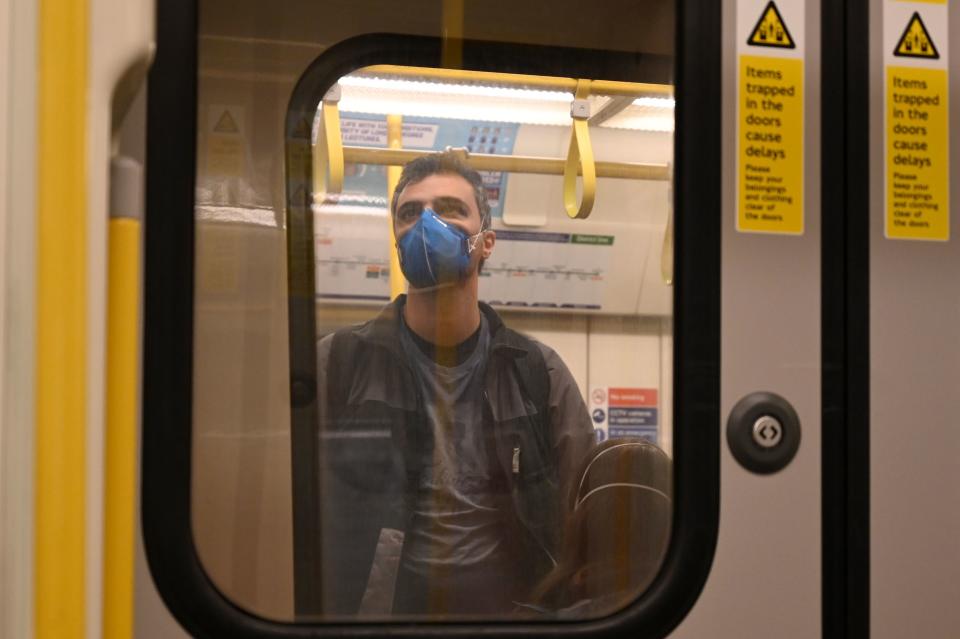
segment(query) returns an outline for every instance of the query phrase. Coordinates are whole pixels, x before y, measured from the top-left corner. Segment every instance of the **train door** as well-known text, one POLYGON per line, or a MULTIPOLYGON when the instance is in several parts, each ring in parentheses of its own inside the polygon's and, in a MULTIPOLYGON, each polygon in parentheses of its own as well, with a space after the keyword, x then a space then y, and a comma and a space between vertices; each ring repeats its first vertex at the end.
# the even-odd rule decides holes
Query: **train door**
MULTIPOLYGON (((150 575, 168 609, 190 633, 205 636, 310 636, 383 633, 423 635, 610 635, 626 630, 637 636, 806 637, 828 634, 847 610, 823 605, 825 565, 843 556, 830 540, 845 534, 846 512, 824 514, 823 479, 846 471, 846 458, 822 460, 824 349, 835 337, 823 330, 825 260, 820 245, 839 233, 821 222, 821 14, 815 2, 617 2, 589 8, 570 2, 544 7, 512 3, 241 3, 206 0, 158 7, 158 54, 149 90, 142 526, 150 575), (427 597, 431 613, 406 616, 381 605, 370 585, 379 574, 364 554, 361 586, 353 586, 354 552, 370 531, 351 525, 364 519, 398 485, 377 469, 395 467, 397 428, 426 419, 403 367, 355 343, 373 331, 379 310, 416 277, 400 263, 404 233, 390 189, 390 170, 449 147, 446 153, 482 172, 475 186, 492 213, 473 233, 496 232, 496 248, 475 274, 484 306, 520 334, 513 351, 529 353, 537 342, 553 365, 548 390, 564 389, 596 456, 617 440, 656 447, 661 479, 609 481, 602 487, 637 487, 669 508, 662 549, 646 558, 651 573, 559 603, 542 597, 551 576, 564 594, 589 578, 590 570, 562 574, 564 549, 554 533, 576 522, 554 516, 548 531, 528 535, 543 560, 522 576, 541 589, 509 596, 510 610, 478 614, 427 597), (372 319, 367 331, 332 345, 327 336, 372 319)), ((560 482, 549 463, 529 465, 540 443, 517 438, 490 444, 517 493, 560 482)), ((519 366, 512 373, 523 415, 502 413, 508 393, 488 403, 491 424, 521 417, 534 425, 557 407, 538 395, 540 368, 519 366)), ((633 523, 618 511, 586 536, 640 557, 652 521, 633 523)), ((391 601, 420 585, 418 568, 444 561, 424 553, 393 556, 408 575, 391 601)), ((392 332, 377 332, 381 351, 419 353, 397 318, 392 332)), ((374 555, 400 534, 424 537, 418 529, 377 523, 370 545, 374 555)), ((423 205, 421 244, 449 237, 423 205)), ((144 578, 139 607, 157 606, 152 583, 144 578)), ((522 496, 509 509, 531 531, 522 496)), ((571 464, 586 478, 590 457, 571 464)), ((414 499, 410 512, 423 514, 425 502, 414 499)))
POLYGON ((821 24, 819 3, 741 2, 723 3, 722 237, 720 399, 724 441, 720 453, 720 519, 716 555, 702 595, 674 634, 679 637, 717 636, 728 637, 813 637, 832 634, 823 607, 821 482, 825 471, 821 458, 822 378, 821 351, 829 335, 822 334, 821 277, 821 239, 825 231, 821 216, 821 124, 820 114, 821 24))
POLYGON ((957 110, 954 72, 958 52, 949 46, 960 17, 949 3, 869 2, 869 32, 863 34, 861 56, 869 73, 858 100, 870 114, 860 135, 869 139, 869 158, 861 165, 869 174, 869 225, 862 234, 869 239, 869 329, 869 447, 869 482, 864 487, 869 495, 869 623, 871 636, 883 638, 910 632, 927 636, 951 636, 960 622, 956 611, 958 558, 956 538, 960 523, 955 507, 958 436, 954 426, 957 402, 953 387, 959 371, 956 338, 957 304, 952 275, 958 259, 956 235, 957 131, 950 118, 957 110))

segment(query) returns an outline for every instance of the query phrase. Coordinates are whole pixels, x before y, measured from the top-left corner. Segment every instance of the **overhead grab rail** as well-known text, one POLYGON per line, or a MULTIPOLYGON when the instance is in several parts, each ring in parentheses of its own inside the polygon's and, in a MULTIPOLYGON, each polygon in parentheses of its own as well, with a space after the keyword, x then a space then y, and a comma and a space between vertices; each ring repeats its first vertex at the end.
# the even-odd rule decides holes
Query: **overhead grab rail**
POLYGON ((577 86, 570 110, 572 121, 572 127, 568 153, 563 172, 563 195, 565 210, 571 219, 586 219, 592 211, 596 192, 596 170, 589 130, 590 107, 589 98, 591 84, 589 80, 579 80, 577 86), (582 176, 582 185, 579 203, 577 195, 577 175, 582 176))
MULTIPOLYGON (((570 108, 573 124, 567 158, 468 153, 466 149, 459 149, 467 161, 475 170, 564 176, 564 203, 569 217, 583 219, 589 215, 595 198, 596 178, 668 181, 672 179, 668 164, 595 161, 589 135, 590 106, 588 100, 589 94, 631 97, 654 94, 672 97, 672 86, 598 80, 577 80, 565 78, 466 71, 453 69, 431 69, 385 65, 364 68, 362 73, 370 75, 391 75, 461 81, 465 79, 549 90, 571 91, 575 96, 570 108), (584 178, 580 201, 577 201, 576 176, 584 178)), ((430 155, 432 151, 390 148, 344 146, 342 142, 339 112, 340 86, 336 83, 322 99, 322 123, 318 134, 315 177, 318 195, 341 193, 343 187, 344 165, 348 163, 390 166, 402 166, 419 157, 430 155)))
MULTIPOLYGON (((563 175, 566 163, 566 159, 515 155, 510 156, 487 154, 469 153, 463 148, 468 163, 476 170, 549 175, 563 175)), ((344 146, 343 151, 344 162, 351 163, 390 166, 401 166, 417 158, 435 153, 434 151, 344 146)), ((666 181, 670 179, 668 164, 594 161, 596 177, 643 180, 666 181)))
MULTIPOLYGON (((473 71, 458 69, 411 67, 390 65, 373 65, 352 73, 368 76, 396 76, 415 79, 484 83, 539 90, 575 93, 579 81, 574 78, 473 71)), ((671 85, 603 80, 591 80, 591 87, 594 95, 635 97, 673 97, 674 91, 671 85)))

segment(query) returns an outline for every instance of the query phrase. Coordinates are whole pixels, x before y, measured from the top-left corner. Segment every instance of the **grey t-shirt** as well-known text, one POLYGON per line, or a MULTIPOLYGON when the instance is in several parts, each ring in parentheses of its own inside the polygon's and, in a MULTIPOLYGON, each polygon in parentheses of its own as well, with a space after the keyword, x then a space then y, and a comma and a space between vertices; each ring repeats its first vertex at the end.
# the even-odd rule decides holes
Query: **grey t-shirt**
POLYGON ((490 347, 489 326, 482 316, 476 348, 464 361, 451 367, 439 365, 418 346, 404 323, 401 333, 401 345, 412 367, 424 404, 426 421, 431 430, 434 445, 425 450, 411 528, 406 535, 403 567, 433 591, 444 591, 442 610, 428 610, 424 612, 460 612, 460 601, 472 608, 484 607, 477 597, 485 598, 492 607, 499 594, 490 592, 491 580, 498 585, 502 594, 510 589, 509 579, 502 521, 491 486, 491 476, 494 460, 490 460, 482 431, 484 404, 484 375, 490 347))

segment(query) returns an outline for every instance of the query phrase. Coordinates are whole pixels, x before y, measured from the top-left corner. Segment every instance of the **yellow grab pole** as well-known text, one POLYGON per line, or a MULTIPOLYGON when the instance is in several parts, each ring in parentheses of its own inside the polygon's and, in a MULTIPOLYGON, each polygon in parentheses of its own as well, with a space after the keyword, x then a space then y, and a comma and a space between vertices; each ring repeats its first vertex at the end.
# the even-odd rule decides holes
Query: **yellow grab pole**
MULTIPOLYGON (((393 217, 392 212, 388 215, 389 234, 390 274, 390 296, 392 300, 404 292, 406 282, 401 270, 394 231, 393 217)), ((400 149, 402 145, 402 117, 398 115, 387 115, 387 139, 388 147, 392 149, 400 149)), ((390 208, 395 190, 401 174, 401 167, 392 165, 387 167, 387 199, 388 209, 390 208)))
POLYGON ((463 66, 464 11, 464 0, 443 0, 442 7, 442 51, 441 60, 442 66, 446 68, 459 69, 463 66))
POLYGON ((34 603, 35 638, 71 639, 85 636, 86 454, 86 304, 87 282, 86 95, 88 71, 88 3, 84 0, 40 0, 38 7, 38 152, 36 326, 35 548, 34 603))
POLYGON ((139 275, 140 265, 140 220, 114 217, 109 224, 107 350, 104 565, 103 639, 128 639, 133 636, 133 598, 136 491, 138 342, 139 275))

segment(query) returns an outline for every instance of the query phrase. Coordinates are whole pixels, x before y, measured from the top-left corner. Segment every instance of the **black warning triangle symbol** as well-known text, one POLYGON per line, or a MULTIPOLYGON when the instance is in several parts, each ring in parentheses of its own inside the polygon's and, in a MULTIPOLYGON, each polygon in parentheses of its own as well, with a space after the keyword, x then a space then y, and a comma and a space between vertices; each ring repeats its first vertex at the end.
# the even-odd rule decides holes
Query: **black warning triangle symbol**
POLYGON ((914 12, 894 50, 894 56, 907 57, 914 57, 930 59, 939 59, 939 54, 918 12, 914 12))
POLYGON ((747 40, 747 45, 794 49, 796 45, 775 3, 771 0, 762 12, 759 19, 747 40))
POLYGON ((236 122, 228 110, 225 110, 218 120, 213 129, 214 133, 227 133, 234 134, 239 133, 239 128, 236 123, 236 122))

